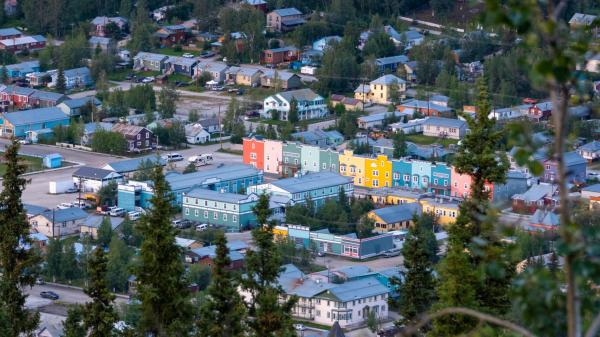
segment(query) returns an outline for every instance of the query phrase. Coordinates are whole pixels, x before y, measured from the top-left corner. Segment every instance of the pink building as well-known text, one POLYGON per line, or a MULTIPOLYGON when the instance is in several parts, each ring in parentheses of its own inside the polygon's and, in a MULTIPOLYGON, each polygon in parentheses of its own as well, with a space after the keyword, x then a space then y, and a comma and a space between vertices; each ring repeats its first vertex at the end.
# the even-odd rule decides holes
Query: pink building
MULTIPOLYGON (((464 174, 460 174, 456 171, 454 167, 452 167, 451 172, 451 196, 465 198, 470 195, 471 183, 471 176, 464 174)), ((493 192, 494 186, 490 183, 486 184, 486 188, 490 193, 490 199, 494 198, 493 197, 493 192)))
POLYGON ((280 174, 279 165, 282 161, 283 146, 281 141, 275 140, 264 140, 264 172, 276 174, 280 174))

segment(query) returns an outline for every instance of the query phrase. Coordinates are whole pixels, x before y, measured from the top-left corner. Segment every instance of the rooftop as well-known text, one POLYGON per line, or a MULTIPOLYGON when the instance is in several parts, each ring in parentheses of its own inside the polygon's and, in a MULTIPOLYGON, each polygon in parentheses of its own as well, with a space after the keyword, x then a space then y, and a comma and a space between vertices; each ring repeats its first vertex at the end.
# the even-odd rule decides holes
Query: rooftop
POLYGON ((80 108, 84 106, 89 102, 93 102, 96 106, 100 105, 102 103, 94 96, 88 96, 86 97, 78 98, 65 100, 63 103, 64 104, 71 109, 75 109, 80 108))
POLYGON ((388 85, 401 84, 406 82, 404 80, 396 76, 391 74, 387 74, 380 77, 370 82, 370 84, 388 85))
POLYGON ((11 28, 4 28, 0 29, 0 38, 3 38, 7 36, 19 35, 23 33, 17 29, 13 27, 9 27, 11 28))
POLYGON ((513 199, 517 199, 522 200, 529 202, 536 202, 545 197, 554 195, 558 189, 557 185, 545 183, 539 183, 541 184, 536 184, 530 187, 525 193, 521 194, 517 194, 513 196, 513 199))
POLYGON ((408 57, 405 55, 395 55, 397 56, 392 56, 375 59, 375 63, 378 65, 385 65, 392 64, 405 63, 409 61, 408 57))
POLYGON ((263 173, 250 165, 238 164, 232 165, 225 165, 221 167, 187 174, 173 173, 166 176, 166 178, 170 185, 172 190, 179 190, 197 186, 230 180, 260 175, 263 173))
POLYGON ((85 226, 93 228, 100 228, 105 218, 110 222, 112 230, 114 230, 118 227, 123 223, 124 219, 123 217, 106 217, 98 215, 89 215, 83 223, 85 226))
POLYGON ((274 12, 283 17, 288 16, 302 15, 302 12, 301 12, 297 9, 293 7, 289 8, 277 9, 272 12, 274 12))
POLYGON ((417 203, 406 203, 373 210, 372 213, 381 218, 384 222, 389 224, 403 221, 407 221, 412 220, 415 215, 419 215, 421 212, 421 206, 417 203))
POLYGON ((81 209, 76 207, 71 208, 51 210, 47 210, 40 214, 42 216, 51 222, 53 218, 55 223, 60 223, 68 221, 80 220, 88 217, 87 213, 81 209))
POLYGON ((120 173, 125 173, 137 171, 141 162, 144 161, 150 161, 153 163, 159 163, 159 161, 162 166, 166 165, 166 161, 163 159, 154 155, 147 156, 136 158, 119 161, 108 163, 104 168, 120 173))
POLYGON ((305 89, 301 89, 289 91, 281 92, 275 95, 280 97, 284 99, 289 103, 294 97, 298 102, 305 101, 313 101, 318 99, 322 99, 322 97, 310 89, 306 88, 305 89))
POLYGON ((185 195, 189 197, 202 199, 223 202, 230 203, 240 203, 246 201, 256 201, 257 199, 255 194, 246 195, 242 194, 228 193, 216 191, 200 188, 195 188, 185 195))
POLYGON ((411 99, 401 104, 402 107, 411 108, 416 109, 414 108, 429 109, 436 110, 440 112, 448 112, 452 110, 451 108, 436 104, 431 102, 413 99, 411 99))
POLYGON ((86 166, 82 166, 73 173, 73 177, 80 178, 95 180, 99 180, 103 179, 112 174, 115 174, 115 172, 108 170, 92 167, 86 166))
POLYGON ((36 124, 53 121, 65 120, 69 118, 57 107, 50 107, 48 108, 42 108, 19 111, 4 114, 4 118, 10 122, 14 126, 19 126, 32 124, 36 124))
POLYGON ((352 182, 352 178, 342 176, 338 174, 330 172, 320 172, 316 173, 311 173, 303 175, 299 177, 295 177, 278 180, 271 183, 273 185, 291 193, 296 193, 320 188, 336 186, 350 183, 352 182))
POLYGON ((459 128, 466 127, 466 122, 462 120, 456 119, 447 118, 439 117, 430 117, 423 123, 427 125, 438 126, 446 127, 459 128))
POLYGON ((331 294, 341 302, 346 302, 354 300, 366 298, 388 293, 389 289, 382 284, 374 277, 368 277, 366 278, 349 281, 331 288, 327 292, 327 294, 331 294))

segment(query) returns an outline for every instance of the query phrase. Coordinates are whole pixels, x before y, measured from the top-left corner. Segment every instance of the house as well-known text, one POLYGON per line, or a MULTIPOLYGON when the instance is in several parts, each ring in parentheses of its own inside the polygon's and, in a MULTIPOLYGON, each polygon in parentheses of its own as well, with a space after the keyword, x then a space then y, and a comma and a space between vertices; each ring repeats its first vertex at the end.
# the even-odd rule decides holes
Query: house
POLYGON ((399 100, 400 94, 406 91, 406 82, 395 75, 389 74, 388 75, 384 75, 370 82, 368 87, 361 84, 354 92, 355 98, 364 102, 370 102, 387 105, 392 100, 399 100))
MULTIPOLYGON (((216 246, 213 245, 191 249, 185 252, 185 262, 191 264, 201 264, 212 268, 214 265, 214 260, 217 256, 216 251, 216 246)), ((241 245, 234 241, 226 243, 229 250, 228 256, 230 260, 229 270, 239 270, 243 268, 244 264, 245 256, 243 253, 243 249, 235 249, 241 245)))
POLYGON ((427 136, 444 138, 455 139, 462 139, 467 131, 467 123, 461 120, 439 117, 429 117, 423 124, 423 135, 427 136))
POLYGON ((189 58, 172 56, 167 58, 165 62, 165 67, 164 71, 168 74, 181 74, 189 77, 193 76, 196 65, 198 61, 194 58, 189 58))
MULTIPOLYGON (((84 87, 92 85, 93 81, 91 77, 90 70, 88 67, 80 67, 82 68, 69 69, 64 71, 64 75, 66 87, 66 89, 72 89, 78 87, 84 87)), ((50 74, 52 80, 48 84, 49 87, 55 87, 57 83, 58 71, 55 71, 50 74)))
POLYGON ((339 132, 335 130, 331 131, 313 130, 297 132, 290 135, 294 140, 298 140, 305 144, 319 146, 319 147, 334 146, 340 145, 343 142, 344 138, 339 132))
POLYGON ((374 232, 388 232, 403 229, 407 229, 408 227, 413 225, 413 220, 415 216, 419 216, 421 213, 421 205, 417 202, 412 203, 406 203, 398 205, 385 207, 373 210, 368 213, 368 217, 374 221, 374 232))
POLYGON ((98 122, 90 122, 92 123, 88 123, 84 124, 83 134, 81 138, 81 144, 85 146, 89 145, 95 132, 98 130, 111 131, 113 125, 112 123, 98 122))
POLYGON ((0 40, 15 39, 23 36, 23 33, 19 30, 13 27, 9 27, 11 28, 1 28, 0 31, 0 40))
POLYGON ((538 209, 552 209, 559 204, 558 192, 558 188, 556 185, 547 183, 539 183, 531 186, 525 193, 517 194, 512 197, 512 208, 513 212, 532 214, 538 209))
POLYGON ((401 33, 398 33, 392 26, 388 25, 384 27, 384 31, 397 46, 403 46, 406 50, 410 50, 414 46, 419 45, 423 42, 424 38, 422 34, 417 31, 413 30, 409 30, 401 33))
POLYGON ((170 47, 174 45, 179 45, 183 44, 187 41, 190 31, 188 28, 182 25, 171 25, 169 26, 164 26, 159 28, 153 35, 158 38, 159 42, 162 47, 170 47))
POLYGON ((23 51, 34 51, 43 49, 46 45, 47 40, 44 36, 40 35, 36 35, 32 36, 23 36, 16 38, 12 38, 8 39, 0 40, 0 49, 13 53, 19 53, 23 51))
POLYGON ((267 12, 267 2, 264 0, 243 0, 243 2, 244 4, 252 7, 261 11, 265 13, 267 12))
POLYGON ((379 74, 384 75, 382 74, 396 73, 397 69, 405 64, 410 61, 406 55, 397 55, 395 56, 391 56, 387 57, 379 58, 375 60, 375 64, 377 67, 379 74))
POLYGON ((595 73, 600 73, 600 53, 596 54, 593 54, 590 56, 586 57, 585 71, 595 73))
POLYGON ((539 102, 535 103, 528 108, 527 116, 531 119, 537 121, 544 120, 548 119, 551 115, 552 111, 552 101, 547 101, 545 102, 539 102))
POLYGON ((72 208, 51 210, 46 211, 29 219, 30 226, 34 232, 42 234, 50 238, 59 238, 65 236, 76 234, 79 230, 81 225, 89 215, 81 209, 73 206, 72 208))
POLYGON ((488 116, 489 119, 495 118, 498 122, 508 121, 520 118, 527 116, 530 104, 523 104, 525 105, 520 105, 512 107, 496 109, 493 109, 488 116))
POLYGON ((323 52, 330 46, 335 43, 339 43, 342 41, 342 37, 336 35, 332 36, 327 36, 319 39, 312 43, 312 49, 318 51, 323 52))
POLYGON ((54 71, 50 70, 52 71, 48 71, 42 72, 38 71, 26 74, 25 77, 31 87, 36 87, 47 86, 47 85, 51 80, 51 75, 55 70, 54 71))
POLYGON ((600 158, 600 141, 595 140, 588 143, 577 148, 576 152, 585 159, 589 162, 591 162, 600 158))
POLYGON ((390 129, 395 133, 402 132, 406 134, 422 133, 424 124, 428 117, 424 118, 418 119, 412 119, 405 122, 401 122, 395 123, 389 125, 390 129))
POLYGON ((300 50, 293 46, 288 46, 286 47, 277 48, 271 49, 267 49, 262 52, 261 57, 260 63, 269 65, 276 66, 282 63, 287 63, 298 60, 300 55, 300 50))
POLYGON ((106 218, 109 222, 113 231, 117 230, 119 226, 123 223, 124 219, 123 217, 107 217, 96 215, 89 215, 80 225, 79 231, 82 238, 87 236, 91 239, 94 240, 98 239, 98 231, 102 224, 106 218))
POLYGON ((324 171, 325 172, 310 173, 297 177, 287 178, 260 185, 252 186, 248 188, 248 192, 259 194, 264 193, 279 196, 287 199, 291 205, 300 203, 305 204, 309 195, 316 207, 322 206, 326 200, 332 199, 337 200, 340 191, 343 187, 347 196, 351 198, 354 188, 351 179, 335 173, 324 171))
POLYGON ((224 229, 229 232, 238 232, 252 228, 257 225, 256 216, 252 210, 258 200, 258 196, 252 193, 248 195, 229 193, 225 193, 203 189, 195 189, 183 195, 183 201, 182 210, 183 218, 199 223, 205 223, 215 225, 224 229))
POLYGON ((75 186, 82 192, 91 192, 96 193, 103 187, 111 183, 119 183, 123 181, 123 176, 116 172, 108 170, 86 166, 82 166, 75 171, 72 175, 75 186))
POLYGON ((46 207, 41 206, 32 204, 23 204, 24 209, 28 219, 29 219, 44 212, 48 210, 48 208, 46 207))
POLYGON ((94 18, 91 22, 92 30, 91 35, 102 37, 106 36, 106 26, 111 23, 116 25, 120 29, 122 30, 126 28, 128 22, 126 18, 120 17, 113 17, 99 16, 94 18))
POLYGON ((202 73, 206 73, 210 74, 212 80, 218 83, 223 83, 226 79, 226 70, 229 68, 226 64, 218 62, 212 62, 202 63, 202 62, 197 64, 196 69, 196 77, 200 76, 202 73))
POLYGON ((422 206, 422 212, 434 214, 437 218, 439 224, 444 226, 453 224, 458 216, 459 210, 460 200, 455 198, 447 197, 441 197, 437 198, 433 197, 426 197, 419 200, 419 202, 422 206))
POLYGON ((585 199, 589 200, 590 206, 590 208, 600 205, 600 184, 596 184, 588 186, 587 186, 581 189, 581 197, 585 199))
POLYGON ((416 77, 417 61, 410 61, 406 63, 405 62, 404 66, 406 74, 406 80, 411 82, 415 82, 417 79, 416 77))
POLYGON ((89 96, 80 98, 73 99, 69 99, 64 101, 56 106, 61 109, 65 114, 72 117, 75 116, 80 116, 82 108, 89 106, 94 108, 97 110, 101 110, 101 102, 94 96, 89 96))
POLYGON ((261 79, 262 71, 257 68, 241 67, 239 71, 236 74, 235 78, 235 82, 237 85, 246 86, 256 87, 261 83, 261 79))
MULTIPOLYGON (((597 20, 597 16, 595 15, 580 13, 574 13, 570 20, 569 19, 569 24, 572 30, 583 28, 584 29, 592 25, 597 20)), ((596 26, 592 28, 592 31, 597 37, 600 33, 600 27, 596 26)))
POLYGON ((411 109, 412 111, 420 113, 421 115, 435 117, 448 116, 452 114, 452 109, 448 107, 436 104, 430 101, 425 101, 413 99, 408 100, 397 106, 397 110, 402 111, 407 109, 411 109))
POLYGON ((115 40, 111 38, 105 37, 95 36, 91 36, 88 40, 91 49, 94 50, 97 48, 101 48, 100 49, 105 52, 112 53, 116 50, 117 45, 115 40))
POLYGON ((183 249, 184 251, 188 251, 192 249, 200 248, 204 246, 202 242, 197 240, 184 238, 180 237, 175 237, 175 244, 179 247, 183 249))
POLYGON ((42 108, 5 113, 3 114, 1 135, 4 137, 25 137, 27 131, 33 131, 43 129, 51 129, 57 125, 68 126, 70 121, 68 116, 63 113, 59 108, 55 107, 49 108, 42 108))
POLYGON ((261 78, 261 86, 268 88, 278 88, 282 90, 299 89, 302 85, 301 77, 296 74, 285 71, 279 71, 275 70, 273 71, 265 71, 261 78))
POLYGON ((189 124, 185 125, 185 129, 186 141, 191 144, 202 144, 207 142, 211 140, 211 134, 205 130, 201 123, 195 123, 193 124, 189 124))
POLYGON ((127 176, 131 173, 138 171, 141 163, 144 162, 148 162, 157 165, 166 166, 166 161, 160 157, 156 155, 149 155, 142 157, 136 158, 123 160, 106 164, 103 168, 104 169, 116 172, 124 176, 127 176))
POLYGON ((560 221, 559 217, 553 210, 537 209, 530 218, 528 223, 524 225, 524 229, 531 232, 538 232, 557 231, 559 227, 560 221))
POLYGON ((27 61, 15 64, 7 65, 6 67, 8 75, 10 79, 24 78, 28 74, 40 71, 40 66, 38 60, 34 60, 30 61, 27 61))
POLYGON ((329 100, 334 109, 337 105, 343 105, 346 111, 360 111, 364 110, 364 104, 361 100, 336 94, 331 94, 329 100))
MULTIPOLYGON (((387 112, 377 113, 365 116, 361 116, 357 118, 357 123, 359 128, 367 130, 368 129, 382 126, 383 122, 386 118, 390 118, 391 116, 400 117, 408 115, 404 112, 395 111, 391 112, 387 112)), ((408 117, 412 117, 411 113, 408 117)))
POLYGON ((159 72, 163 70, 165 66, 165 62, 168 58, 168 56, 161 54, 152 53, 144 52, 139 52, 134 58, 133 69, 138 71, 141 70, 146 70, 155 71, 159 72))
POLYGON ((318 118, 322 118, 326 116, 328 112, 327 106, 323 97, 317 94, 310 89, 299 89, 297 90, 282 92, 265 98, 263 105, 263 117, 268 118, 272 117, 272 110, 277 111, 281 120, 287 121, 292 101, 296 100, 298 120, 302 120, 318 118))
POLYGON ((304 14, 294 7, 290 8, 277 9, 267 14, 267 30, 277 32, 287 32, 292 30, 296 27, 305 23, 304 14))
POLYGON ((67 98, 64 94, 58 93, 39 90, 35 90, 29 98, 29 103, 34 107, 38 107, 42 108, 47 107, 52 107, 56 106, 67 98))
MULTIPOLYGON (((566 152, 563 154, 563 158, 567 180, 571 183, 580 183, 586 181, 587 161, 583 157, 573 150, 572 152, 566 152)), ((557 163, 554 159, 550 158, 543 161, 544 171, 542 179, 547 182, 555 182, 558 174, 557 167, 557 163)))
MULTIPOLYGON (((442 95, 436 94, 438 95, 433 95, 429 97, 429 101, 433 103, 434 104, 441 106, 448 107, 449 97, 444 95, 442 95)), ((476 111, 468 111, 468 110, 464 112, 474 113, 476 111)))
POLYGON ((151 150, 155 148, 157 144, 157 137, 154 136, 153 132, 146 128, 141 126, 118 123, 112 126, 112 132, 117 132, 123 135, 127 141, 127 152, 138 152, 147 151, 151 150))
POLYGON ((8 104, 13 106, 18 109, 28 108, 32 107, 30 100, 31 95, 35 92, 35 89, 28 88, 15 85, 0 85, 0 95, 5 105, 8 104))
MULTIPOLYGON (((248 165, 236 164, 234 165, 228 165, 217 168, 184 174, 176 172, 169 172, 165 177, 171 188, 171 192, 174 197, 173 204, 179 206, 183 203, 184 194, 189 192, 194 189, 199 188, 226 193, 238 193, 251 186, 262 183, 263 179, 263 172, 256 169, 248 165)), ((127 210, 133 210, 137 207, 148 208, 150 205, 149 201, 153 195, 153 188, 151 182, 140 182, 131 180, 127 183, 119 184, 118 189, 118 202, 119 206, 127 210)))

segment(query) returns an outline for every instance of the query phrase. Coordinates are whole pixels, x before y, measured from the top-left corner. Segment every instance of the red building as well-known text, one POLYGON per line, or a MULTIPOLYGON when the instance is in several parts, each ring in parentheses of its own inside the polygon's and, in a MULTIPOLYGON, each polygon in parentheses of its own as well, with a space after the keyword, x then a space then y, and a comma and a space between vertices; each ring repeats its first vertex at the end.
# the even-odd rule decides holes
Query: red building
POLYGON ((550 102, 540 102, 532 105, 528 110, 528 117, 531 119, 539 121, 548 119, 551 115, 552 109, 552 103, 550 102))
POLYGON ((157 142, 157 137, 148 129, 144 127, 119 123, 112 126, 112 131, 120 133, 124 136, 128 143, 127 148, 127 152, 137 152, 148 151, 156 148, 157 142))
POLYGON ((264 64, 277 65, 281 63, 286 63, 298 60, 300 55, 300 51, 295 47, 290 46, 286 47, 272 49, 268 49, 263 51, 261 57, 261 63, 264 64))
POLYGON ((186 42, 189 35, 189 29, 182 25, 173 25, 169 26, 165 26, 160 28, 155 34, 159 39, 161 46, 166 47, 183 44, 186 42))
POLYGON ((533 214, 538 210, 551 210, 559 205, 558 188, 555 184, 540 183, 534 185, 523 194, 515 194, 512 198, 512 206, 513 212, 529 214, 533 214))
POLYGON ((244 3, 245 4, 252 7, 265 13, 267 13, 267 2, 264 0, 245 0, 244 3))
POLYGON ((5 50, 9 52, 16 53, 26 50, 30 51, 43 49, 46 45, 46 38, 40 35, 33 36, 23 36, 16 38, 12 38, 8 39, 0 40, 0 49, 5 50))
POLYGON ((260 137, 255 137, 251 138, 243 138, 243 163, 246 164, 251 165, 258 169, 263 170, 264 168, 264 140, 260 137))

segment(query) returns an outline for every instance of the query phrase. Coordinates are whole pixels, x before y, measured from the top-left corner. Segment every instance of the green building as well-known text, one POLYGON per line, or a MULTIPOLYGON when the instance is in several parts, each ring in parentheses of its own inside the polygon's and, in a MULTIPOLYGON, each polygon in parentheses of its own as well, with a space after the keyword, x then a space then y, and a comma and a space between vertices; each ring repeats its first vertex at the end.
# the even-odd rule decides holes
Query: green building
POLYGON ((330 149, 320 149, 319 156, 319 161, 320 171, 327 171, 337 173, 339 172, 339 154, 336 150, 330 149))
POLYGON ((253 193, 246 195, 227 193, 198 188, 191 191, 183 195, 183 207, 182 205, 183 218, 199 223, 204 223, 218 226, 229 232, 236 232, 253 227, 256 223, 256 217, 252 210, 258 199, 257 195, 253 193))
POLYGON ((282 158, 283 162, 281 174, 285 177, 289 177, 294 176, 296 172, 300 171, 301 161, 301 148, 300 144, 292 142, 284 142, 282 148, 282 158))

